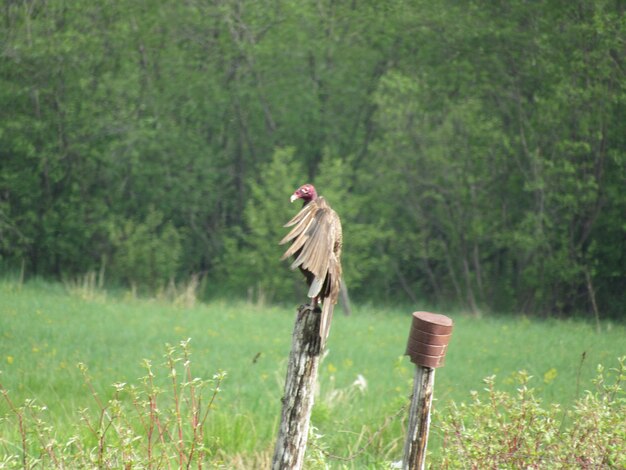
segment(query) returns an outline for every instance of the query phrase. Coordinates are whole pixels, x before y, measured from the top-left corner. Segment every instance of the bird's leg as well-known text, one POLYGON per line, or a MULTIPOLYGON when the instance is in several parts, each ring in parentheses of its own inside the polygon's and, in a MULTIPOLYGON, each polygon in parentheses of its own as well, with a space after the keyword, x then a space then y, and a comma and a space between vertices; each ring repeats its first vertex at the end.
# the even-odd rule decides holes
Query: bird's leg
POLYGON ((321 312, 320 302, 319 301, 319 297, 313 297, 310 303, 301 305, 300 308, 301 309, 305 308, 313 312, 321 312))

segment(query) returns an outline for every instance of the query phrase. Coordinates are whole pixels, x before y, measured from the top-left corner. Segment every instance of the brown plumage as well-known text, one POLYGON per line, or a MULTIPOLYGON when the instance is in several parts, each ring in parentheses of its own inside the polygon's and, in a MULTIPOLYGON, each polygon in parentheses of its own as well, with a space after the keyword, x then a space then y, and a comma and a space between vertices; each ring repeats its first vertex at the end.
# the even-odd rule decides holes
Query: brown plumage
POLYGON ((323 197, 319 197, 313 185, 307 184, 300 187, 291 197, 291 202, 302 198, 304 202, 303 208, 284 227, 294 227, 280 242, 281 245, 291 241, 291 245, 283 255, 281 261, 293 255, 294 259, 290 269, 299 268, 303 273, 309 286, 308 297, 312 299, 312 307, 316 308, 318 303, 322 303, 320 334, 322 347, 328 337, 334 306, 337 302, 340 290, 341 272, 342 227, 339 217, 323 197))

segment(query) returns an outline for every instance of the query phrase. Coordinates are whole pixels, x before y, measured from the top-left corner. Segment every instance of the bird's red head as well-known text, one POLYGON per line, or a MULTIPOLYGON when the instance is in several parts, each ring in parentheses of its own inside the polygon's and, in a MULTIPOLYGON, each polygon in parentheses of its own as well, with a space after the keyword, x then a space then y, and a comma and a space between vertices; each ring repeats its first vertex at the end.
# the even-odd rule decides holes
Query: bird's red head
POLYGON ((305 204, 317 198, 317 193, 313 185, 309 184, 305 184, 296 190, 292 195, 290 199, 292 203, 293 202, 298 199, 302 199, 305 203, 305 204))

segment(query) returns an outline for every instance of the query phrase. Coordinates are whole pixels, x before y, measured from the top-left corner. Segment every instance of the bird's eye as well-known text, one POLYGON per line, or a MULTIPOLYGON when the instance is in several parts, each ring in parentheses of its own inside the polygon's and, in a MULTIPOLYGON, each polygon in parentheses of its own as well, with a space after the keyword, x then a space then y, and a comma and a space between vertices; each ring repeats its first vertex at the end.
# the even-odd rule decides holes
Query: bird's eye
POLYGON ((309 192, 309 189, 307 188, 303 188, 302 190, 305 194, 309 192))

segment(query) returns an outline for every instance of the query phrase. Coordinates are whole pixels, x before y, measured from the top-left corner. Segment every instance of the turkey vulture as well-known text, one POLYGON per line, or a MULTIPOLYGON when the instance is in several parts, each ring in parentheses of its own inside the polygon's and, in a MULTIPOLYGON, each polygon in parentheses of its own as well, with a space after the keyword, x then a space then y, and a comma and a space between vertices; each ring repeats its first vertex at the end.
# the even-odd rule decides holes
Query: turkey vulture
POLYGON ((283 260, 293 255, 294 259, 290 269, 299 268, 304 275, 309 286, 308 297, 312 299, 311 307, 315 310, 320 302, 322 305, 320 331, 321 345, 324 345, 329 333, 334 306, 337 302, 340 290, 341 270, 342 229, 340 219, 336 213, 329 205, 325 198, 318 195, 313 185, 305 184, 295 191, 291 197, 291 202, 301 198, 304 202, 302 209, 284 227, 294 227, 280 242, 281 245, 291 241, 291 245, 280 259, 283 260))

